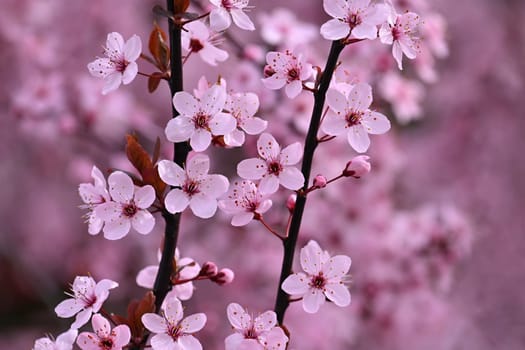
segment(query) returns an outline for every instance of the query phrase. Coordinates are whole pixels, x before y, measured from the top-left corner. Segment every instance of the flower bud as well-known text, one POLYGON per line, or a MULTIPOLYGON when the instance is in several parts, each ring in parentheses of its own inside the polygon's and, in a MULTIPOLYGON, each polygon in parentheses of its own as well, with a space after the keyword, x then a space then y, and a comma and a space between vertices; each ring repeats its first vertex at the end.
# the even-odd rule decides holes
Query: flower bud
POLYGON ((355 157, 350 161, 347 164, 343 172, 343 176, 348 177, 360 178, 362 176, 370 172, 371 170, 371 165, 369 161, 370 157, 365 155, 360 155, 355 157))
POLYGON ((276 72, 275 71, 270 65, 266 65, 264 68, 263 73, 263 77, 266 78, 273 76, 276 72))
POLYGON ((218 273, 218 268, 216 264, 212 262, 206 262, 202 267, 200 272, 199 275, 201 276, 212 277, 217 275, 218 273))
POLYGON ((327 183, 327 178, 320 174, 316 176, 313 181, 313 186, 318 189, 326 187, 327 183))
POLYGON ((215 276, 210 279, 215 282, 219 285, 222 285, 231 283, 234 279, 234 273, 231 269, 227 268, 222 268, 215 276))
POLYGON ((289 196, 286 202, 286 206, 290 212, 291 213, 293 213, 294 210, 297 197, 298 196, 294 193, 289 196))

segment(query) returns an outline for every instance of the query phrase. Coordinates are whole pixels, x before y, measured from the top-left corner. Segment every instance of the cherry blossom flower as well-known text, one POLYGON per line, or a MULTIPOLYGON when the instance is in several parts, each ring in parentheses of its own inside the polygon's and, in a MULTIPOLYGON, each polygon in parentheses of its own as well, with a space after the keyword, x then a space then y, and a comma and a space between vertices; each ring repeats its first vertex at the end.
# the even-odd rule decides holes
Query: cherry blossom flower
POLYGON ((385 5, 370 4, 370 0, 323 0, 323 6, 325 11, 334 18, 328 21, 321 26, 321 35, 328 40, 337 40, 345 38, 351 34, 353 38, 362 39, 373 39, 377 38, 377 26, 386 20, 388 13, 385 5))
POLYGON ((79 185, 79 193, 85 205, 81 206, 83 208, 89 209, 89 213, 87 214, 88 220, 88 232, 92 235, 98 234, 103 227, 104 221, 101 217, 97 216, 94 209, 99 205, 110 201, 110 196, 107 188, 107 184, 105 178, 100 170, 95 166, 93 166, 91 173, 94 183, 83 183, 79 185))
MULTIPOLYGON (((174 261, 177 271, 174 272, 175 280, 189 280, 198 276, 200 272, 201 268, 193 259, 188 257, 180 258, 178 247, 175 252, 174 261)), ((148 266, 140 270, 136 278, 136 283, 140 286, 149 289, 153 289, 155 280, 160 265, 154 265, 148 266)), ((194 288, 192 281, 174 285, 166 297, 167 298, 175 297, 181 300, 187 300, 192 297, 194 288)), ((158 260, 160 263, 161 255, 159 252, 158 260)))
POLYGON ((293 166, 299 162, 302 156, 302 145, 298 142, 294 143, 281 150, 281 148, 273 136, 267 133, 262 133, 257 142, 258 151, 260 158, 252 158, 241 161, 237 166, 237 171, 240 177, 250 180, 261 180, 259 184, 259 189, 261 193, 270 194, 274 193, 278 190, 279 184, 290 190, 297 190, 304 185, 304 176, 297 168, 293 166))
POLYGON ((112 201, 100 205, 95 208, 95 214, 103 219, 105 222, 103 230, 105 238, 112 240, 120 239, 129 233, 131 227, 141 234, 148 234, 153 228, 155 224, 155 218, 147 209, 152 205, 155 200, 155 190, 150 184, 136 189, 130 176, 120 171, 115 171, 108 177, 109 191, 112 201))
POLYGON ((422 111, 421 103, 424 96, 424 87, 418 81, 406 79, 396 73, 388 73, 383 76, 379 83, 379 91, 385 100, 391 103, 393 110, 398 121, 403 124, 406 124, 421 117, 422 111))
POLYGON ((233 214, 234 215, 231 221, 232 226, 243 226, 249 223, 254 217, 254 216, 261 215, 270 209, 272 205, 272 201, 259 191, 258 187, 252 181, 246 180, 235 181, 229 192, 227 199, 219 201, 218 205, 220 209, 229 214, 233 214))
POLYGON ((74 329, 71 329, 59 335, 55 340, 45 337, 38 339, 35 342, 32 350, 73 350, 73 345, 78 334, 78 330, 74 329))
POLYGON ((217 207, 217 198, 227 192, 229 184, 228 180, 225 176, 217 174, 208 174, 209 168, 209 157, 203 154, 196 154, 187 161, 185 170, 172 161, 163 160, 158 163, 158 169, 161 179, 168 184, 177 187, 171 190, 165 198, 165 205, 167 210, 172 213, 182 212, 189 205, 193 213, 200 218, 210 218, 215 214, 217 207))
POLYGON ((250 135, 255 135, 259 134, 266 129, 267 125, 267 121, 266 121, 254 116, 259 107, 259 99, 257 95, 253 93, 235 93, 233 94, 229 94, 224 108, 231 113, 237 122, 237 128, 228 134, 224 135, 224 140, 227 146, 243 146, 245 139, 245 132, 250 135))
POLYGON ((249 0, 210 0, 210 3, 217 7, 210 12, 210 28, 215 31, 222 31, 228 28, 231 24, 232 19, 237 26, 242 29, 251 31, 255 30, 254 24, 248 16, 243 12, 248 6, 249 0))
POLYGON ((106 94, 118 88, 121 83, 126 85, 132 82, 138 73, 138 67, 136 61, 140 56, 142 48, 142 44, 140 38, 136 35, 134 35, 124 43, 122 35, 116 32, 108 33, 105 50, 105 58, 98 58, 94 61, 88 64, 88 68, 92 76, 103 78, 106 83, 101 94, 106 94))
POLYGON ((312 74, 312 66, 304 61, 301 55, 295 56, 291 51, 287 50, 284 52, 269 52, 266 57, 267 65, 265 68, 265 73, 267 77, 262 80, 263 84, 269 89, 276 90, 285 86, 285 93, 290 98, 295 98, 302 90, 303 81, 307 80, 312 74))
POLYGON ((182 142, 189 139, 191 147, 198 152, 206 150, 211 143, 212 135, 225 135, 232 132, 236 127, 237 123, 235 118, 232 115, 222 112, 227 98, 227 94, 224 86, 214 85, 204 92, 199 100, 187 92, 177 92, 173 98, 173 105, 180 114, 179 116, 170 120, 167 125, 165 132, 168 140, 172 142, 182 142))
POLYGON ((182 31, 182 47, 191 54, 192 53, 198 53, 203 61, 213 66, 217 66, 217 62, 224 62, 228 57, 228 53, 225 51, 214 46, 211 41, 213 37, 206 25, 199 21, 193 21, 184 26, 185 31, 182 31))
POLYGON ((327 298, 338 306, 343 307, 348 306, 351 300, 351 296, 348 289, 344 284, 344 279, 351 265, 351 260, 348 256, 340 255, 332 257, 326 251, 322 251, 317 242, 311 240, 300 252, 300 260, 301 266, 305 273, 301 272, 292 274, 286 278, 282 285, 282 289, 288 294, 296 296, 302 296, 302 303, 304 311, 308 313, 316 313, 325 300, 327 298))
POLYGON ((392 44, 392 54, 397 63, 400 70, 402 70, 402 57, 404 53, 407 58, 414 59, 419 50, 419 38, 417 37, 418 27, 420 20, 417 14, 410 12, 405 13, 401 15, 394 13, 396 12, 392 8, 392 12, 388 19, 388 22, 382 25, 379 32, 381 42, 385 44, 392 44))
POLYGON ((193 314, 183 319, 183 309, 180 301, 176 298, 167 300, 161 316, 153 313, 147 313, 142 316, 142 322, 147 329, 153 333, 157 333, 150 339, 152 350, 170 350, 174 349, 185 350, 202 350, 202 344, 192 335, 204 327, 206 320, 206 315, 203 313, 193 314))
POLYGON ((371 171, 371 165, 369 161, 370 157, 365 155, 360 155, 355 157, 347 163, 345 168, 343 171, 343 176, 349 177, 353 177, 358 179, 371 171))
POLYGON ((86 324, 93 313, 97 313, 101 308, 103 303, 109 296, 109 290, 116 288, 118 283, 108 279, 104 279, 96 283, 92 277, 88 276, 77 276, 74 281, 71 289, 72 291, 71 298, 65 300, 58 304, 55 310, 58 317, 64 318, 68 318, 76 315, 75 322, 71 325, 71 329, 77 329, 86 324))
POLYGON ((227 308, 227 316, 230 323, 236 332, 225 339, 225 350, 238 350, 247 349, 254 350, 277 349, 285 349, 288 339, 283 330, 277 326, 277 321, 275 312, 271 311, 267 311, 259 315, 253 319, 238 303, 230 303, 227 308))
POLYGON ((328 113, 322 125, 322 130, 329 135, 335 136, 347 133, 347 138, 350 145, 354 150, 360 153, 366 152, 369 147, 370 143, 368 134, 382 134, 386 132, 390 129, 390 121, 382 114, 368 109, 372 102, 372 91, 370 85, 363 83, 359 83, 352 88, 348 94, 348 98, 342 93, 335 89, 329 89, 327 93, 327 104, 334 113, 328 113))
POLYGON ((88 332, 84 332, 79 335, 77 339, 77 345, 83 350, 120 350, 130 342, 131 334, 129 327, 124 324, 119 325, 112 329, 108 320, 99 314, 95 314, 92 318, 92 327, 95 333, 88 332))

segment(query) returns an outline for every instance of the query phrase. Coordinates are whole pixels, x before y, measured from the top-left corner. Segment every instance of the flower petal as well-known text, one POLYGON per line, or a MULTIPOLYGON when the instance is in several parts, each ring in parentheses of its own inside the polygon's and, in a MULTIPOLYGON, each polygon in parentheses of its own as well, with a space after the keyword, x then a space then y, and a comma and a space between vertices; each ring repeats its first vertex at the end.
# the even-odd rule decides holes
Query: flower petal
POLYGON ((181 114, 189 117, 193 116, 199 112, 199 102, 190 94, 186 92, 182 91, 183 92, 178 92, 174 94, 173 99, 173 104, 176 110, 181 114))
POLYGON ((334 302, 337 306, 344 307, 348 306, 351 301, 351 297, 350 293, 348 289, 344 284, 340 283, 336 283, 332 284, 327 284, 325 287, 326 290, 324 294, 330 301, 334 302))
POLYGON ((107 35, 106 46, 108 49, 116 53, 122 53, 124 49, 124 40, 121 34, 117 32, 112 32, 107 35))
POLYGON ((136 62, 130 62, 127 66, 122 75, 122 82, 125 86, 126 85, 132 82, 135 78, 138 72, 138 66, 136 62))
POLYGON ((240 28, 246 30, 252 31, 256 29, 253 23, 249 17, 240 9, 232 9, 230 12, 234 23, 240 28))
POLYGON ((385 133, 390 129, 391 125, 387 117, 380 113, 376 112, 369 112, 371 113, 366 113, 363 117, 361 122, 364 127, 369 134, 381 134, 385 133))
POLYGON ((372 90, 370 85, 365 83, 357 83, 349 93, 348 102, 348 106, 351 110, 356 111, 364 111, 368 109, 372 102, 372 90))
POLYGON ((218 8, 213 10, 210 12, 210 27, 213 31, 218 32, 222 31, 228 28, 231 24, 231 19, 230 15, 226 9, 222 8, 218 8))
POLYGON ((301 144, 298 142, 296 142, 284 148, 280 154, 280 163, 283 165, 294 165, 298 163, 302 157, 303 152, 303 148, 301 144))
POLYGON ((326 99, 327 103, 331 110, 335 112, 345 112, 347 105, 347 100, 345 96, 339 91, 335 89, 329 89, 326 95, 326 99))
POLYGON ((138 210, 132 218, 131 220, 132 226, 138 233, 143 234, 147 234, 151 232, 154 227, 155 223, 155 219, 153 215, 149 211, 145 210, 138 210))
POLYGON ((162 317, 156 314, 152 313, 147 313, 143 315, 142 315, 141 319, 144 326, 150 331, 154 333, 163 333, 167 331, 167 327, 166 320, 162 317))
POLYGON ((112 91, 116 90, 121 85, 122 79, 122 74, 119 72, 115 72, 105 77, 104 80, 105 84, 102 91, 102 94, 105 95, 112 91))
POLYGON ((158 163, 158 169, 159 175, 162 180, 169 185, 174 186, 182 186, 186 179, 186 172, 177 164, 172 161, 168 160, 163 160, 158 163))
POLYGON ((315 240, 310 240, 300 251, 300 260, 301 266, 305 272, 306 272, 310 275, 317 275, 321 271, 322 265, 322 261, 323 251, 315 240))
POLYGON ((255 318, 254 323, 256 330, 263 331, 268 331, 277 324, 276 312, 272 311, 266 311, 255 318))
POLYGON ((370 144, 370 140, 368 134, 365 129, 362 125, 356 125, 349 128, 347 137, 350 145, 355 151, 359 153, 365 153, 368 149, 370 144))
POLYGON ((165 129, 165 134, 167 139, 172 142, 182 142, 188 140, 192 136, 195 131, 195 126, 191 119, 185 115, 181 115, 177 117, 170 119, 165 129))
POLYGON ((134 35, 129 39, 128 39, 124 46, 124 51, 123 49, 125 60, 132 62, 136 61, 139 57, 141 53, 142 49, 142 45, 140 37, 136 35, 134 35))
POLYGON ((124 218, 120 217, 116 219, 106 222, 103 229, 104 237, 109 240, 117 240, 122 238, 128 234, 131 227, 131 223, 129 219, 124 218))
MULTIPOLYGON (((96 334, 89 332, 83 332, 78 335, 78 337, 76 341, 77 345, 83 350, 100 350, 99 341, 99 340, 96 335, 96 334)), ((49 349, 55 349, 54 345, 53 347, 49 349)))
POLYGON ((131 334, 130 330, 128 326, 124 324, 121 325, 117 326, 113 329, 112 333, 113 335, 113 346, 116 350, 125 346, 130 342, 131 338, 131 334))
POLYGON ((258 158, 251 158, 241 161, 237 166, 237 172, 239 176, 245 179, 251 180, 255 180, 262 179, 263 175, 267 173, 267 166, 266 162, 258 158))
POLYGON ((71 317, 76 314, 81 310, 83 309, 84 305, 83 303, 78 300, 73 298, 69 298, 61 302, 56 306, 54 310, 58 317, 64 318, 68 318, 71 317))
POLYGON ((75 320, 71 326, 70 328, 73 329, 77 329, 85 325, 89 320, 92 314, 92 309, 89 307, 77 313, 75 320))
POLYGON ((303 297, 303 310, 308 313, 315 313, 319 310, 320 306, 324 304, 325 300, 325 295, 319 289, 315 289, 311 288, 303 297))
POLYGON ((228 191, 229 184, 228 180, 225 176, 217 174, 213 174, 208 176, 203 180, 202 180, 199 186, 199 190, 204 194, 213 198, 219 197, 228 191))
POLYGON ((194 133, 192 135, 190 139, 190 144, 193 149, 197 152, 202 152, 206 150, 210 145, 211 144, 212 136, 210 132, 204 129, 196 129, 194 133))
POLYGON ((186 350, 202 350, 202 346, 198 339, 191 335, 184 335, 180 337, 178 341, 181 347, 181 349, 186 350))
POLYGON ((214 136, 215 135, 225 135, 233 131, 237 126, 237 121, 232 115, 225 113, 219 113, 214 116, 212 120, 210 120, 209 126, 214 136))
POLYGON ((166 305, 164 309, 164 314, 166 319, 169 324, 174 326, 177 325, 182 318, 183 316, 183 310, 181 302, 176 298, 172 298, 174 299, 170 299, 166 300, 166 305))
POLYGON ((114 201, 121 203, 126 203, 132 200, 134 195, 134 185, 131 177, 124 173, 120 171, 115 171, 110 175, 108 179, 109 191, 111 196, 114 201))
POLYGON ((288 98, 292 99, 298 96, 302 90, 302 82, 299 80, 295 80, 285 85, 285 92, 288 98))
POLYGON ((89 71, 92 76, 100 78, 104 78, 113 73, 117 71, 116 70, 115 65, 111 62, 109 58, 97 58, 97 59, 89 63, 87 67, 89 71))
POLYGON ((205 314, 203 313, 197 313, 184 318, 180 324, 181 328, 184 333, 194 333, 201 330, 204 326, 206 322, 207 319, 205 314))
POLYGON ((347 256, 343 255, 339 255, 330 258, 323 266, 323 271, 327 279, 335 278, 339 279, 348 273, 351 265, 351 258, 347 256))
MULTIPOLYGON (((279 181, 282 186, 288 189, 293 190, 297 190, 304 186, 305 179, 301 171, 295 167, 286 167, 279 173, 279 181)), ((264 192, 263 190, 260 191, 264 192)))
POLYGON ((106 338, 110 335, 111 331, 111 327, 109 321, 105 318, 99 314, 94 314, 92 318, 92 327, 95 332, 99 338, 106 338))
POLYGON ((142 209, 146 209, 150 207, 153 203, 155 200, 155 192, 154 188, 150 185, 146 185, 142 187, 137 189, 135 193, 134 200, 134 201, 137 206, 138 207, 142 209))
POLYGON ((217 209, 217 201, 215 198, 208 196, 204 194, 197 194, 192 197, 189 204, 192 211, 196 216, 204 219, 212 217, 215 213, 217 209))
POLYGON ((262 158, 266 160, 271 159, 275 159, 279 155, 281 150, 280 146, 272 135, 268 133, 262 133, 258 139, 257 144, 258 153, 262 158))
POLYGON ((202 111, 206 114, 214 117, 217 113, 221 112, 224 107, 226 101, 227 95, 226 90, 224 86, 215 84, 207 90, 204 93, 201 99, 201 105, 202 111))
POLYGON ((189 197, 181 190, 175 188, 170 191, 166 196, 164 202, 167 210, 171 213, 180 213, 186 209, 190 201, 189 197))
POLYGON ((189 177, 193 180, 204 180, 208 175, 210 164, 210 160, 208 156, 203 154, 197 154, 190 158, 186 167, 187 172, 189 177))
POLYGON ((236 303, 230 303, 227 307, 227 316, 230 323, 235 329, 239 330, 243 330, 247 329, 251 326, 251 322, 252 318, 251 317, 242 306, 236 303))
POLYGON ((322 131, 329 135, 333 136, 337 136, 345 133, 347 123, 344 117, 340 114, 336 114, 329 111, 322 123, 321 127, 322 131))
POLYGON ((279 188, 279 178, 276 176, 272 174, 268 175, 263 176, 259 184, 259 188, 260 192, 268 195, 271 194, 276 193, 279 188))
POLYGON ((243 212, 236 214, 232 217, 231 224, 232 226, 239 227, 247 225, 254 217, 254 213, 252 212, 243 212))
POLYGON ((282 290, 291 295, 302 295, 308 292, 309 288, 309 280, 307 276, 303 273, 297 273, 289 276, 285 279, 282 285, 282 290))
POLYGON ((182 350, 179 345, 175 342, 171 336, 165 333, 161 333, 154 336, 153 336, 150 342, 151 344, 152 349, 181 350, 182 350))
POLYGON ((158 272, 158 266, 156 265, 151 265, 153 266, 148 266, 139 271, 139 272, 136 278, 136 282, 138 286, 143 287, 148 289, 152 289, 153 288, 155 279, 158 272))
POLYGON ((320 29, 320 32, 323 37, 328 40, 338 40, 346 37, 349 32, 349 28, 348 24, 344 22, 337 19, 331 19, 323 24, 320 29))
POLYGON ((252 117, 254 118, 245 118, 240 126, 247 134, 252 135, 256 135, 260 133, 266 129, 268 124, 268 122, 262 119, 257 117, 252 117))

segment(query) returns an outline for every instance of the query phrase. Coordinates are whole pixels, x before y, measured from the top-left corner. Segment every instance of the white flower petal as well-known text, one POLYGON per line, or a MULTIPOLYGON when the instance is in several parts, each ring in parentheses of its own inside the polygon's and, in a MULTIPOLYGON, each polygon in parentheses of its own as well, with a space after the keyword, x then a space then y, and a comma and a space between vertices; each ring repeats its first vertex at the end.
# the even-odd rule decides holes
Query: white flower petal
POLYGON ((77 329, 85 325, 89 320, 92 314, 92 309, 89 307, 77 313, 75 320, 71 326, 70 328, 73 329, 77 329))
POLYGON ((294 80, 286 85, 285 90, 287 97, 292 99, 298 96, 302 90, 302 82, 299 80, 294 80))
POLYGON ((276 325, 277 323, 276 313, 273 311, 266 311, 255 318, 254 323, 255 328, 260 331, 268 331, 276 325))
POLYGON ((225 135, 231 132, 235 129, 237 125, 237 121, 232 115, 225 113, 219 113, 214 116, 212 120, 210 120, 209 126, 214 136, 215 135, 225 135))
POLYGON ((376 112, 369 112, 371 113, 366 113, 363 117, 361 122, 364 127, 369 134, 381 134, 385 133, 390 129, 391 125, 387 117, 380 113, 376 112))
POLYGON ((258 152, 261 157, 266 160, 270 159, 275 159, 279 155, 281 150, 280 146, 272 135, 268 133, 262 133, 259 137, 257 142, 257 146, 258 152))
POLYGON ((150 341, 152 349, 167 350, 181 350, 177 343, 175 342, 171 336, 165 333, 160 333, 153 336, 150 341))
POLYGON ((315 240, 310 240, 300 251, 300 260, 301 266, 305 272, 306 272, 310 275, 317 275, 321 271, 322 259, 323 251, 315 240))
POLYGON ((231 147, 239 147, 243 145, 245 141, 245 135, 243 131, 236 129, 233 130, 233 131, 229 133, 224 135, 224 140, 225 144, 231 147))
POLYGON ((169 120, 165 129, 165 134, 168 140, 172 142, 182 142, 188 140, 192 136, 195 131, 195 126, 193 122, 190 118, 183 115, 177 117, 169 120))
POLYGON ((376 25, 368 23, 363 23, 359 25, 358 25, 352 30, 352 34, 355 38, 360 39, 368 39, 372 40, 377 38, 378 34, 378 31, 376 25))
POLYGON ((197 154, 191 157, 186 166, 186 170, 190 179, 194 180, 203 180, 207 177, 209 170, 210 165, 210 161, 208 156, 203 154, 197 154))
POLYGON ((346 37, 349 32, 349 28, 348 24, 337 19, 331 19, 323 24, 320 29, 320 32, 323 37, 328 40, 338 40, 346 37))
POLYGON ((232 226, 239 227, 247 225, 254 217, 254 216, 253 212, 241 212, 237 214, 236 214, 232 217, 231 224, 232 226))
POLYGON ((106 46, 109 50, 119 53, 122 53, 124 48, 124 40, 121 34, 117 32, 112 32, 107 35, 106 46))
POLYGON ((131 227, 131 223, 129 219, 124 218, 120 217, 111 221, 107 221, 104 226, 103 230, 105 238, 109 240, 117 240, 122 238, 128 234, 131 227))
POLYGON ((196 129, 194 133, 192 135, 190 139, 190 144, 193 149, 197 152, 202 152, 206 150, 210 145, 211 144, 212 136, 210 132, 206 130, 202 129, 196 129))
POLYGON ((55 308, 55 313, 56 313, 58 317, 64 318, 68 318, 73 316, 83 309, 84 305, 83 303, 78 300, 73 298, 70 298, 65 300, 58 304, 55 308))
POLYGON ((179 338, 178 342, 181 347, 181 349, 186 350, 202 350, 202 346, 198 339, 191 335, 184 335, 179 338))
POLYGON ((132 200, 134 195, 134 185, 131 177, 124 173, 120 171, 115 171, 108 177, 109 192, 113 200, 114 200, 120 203, 126 203, 132 200))
POLYGON ((372 102, 372 90, 370 85, 366 83, 357 83, 350 92, 348 99, 348 106, 351 110, 356 111, 364 111, 368 109, 372 102))
POLYGON ((308 313, 315 313, 319 310, 320 306, 324 304, 325 300, 325 295, 318 289, 310 289, 303 297, 303 310, 308 313))
POLYGON ((261 193, 268 194, 268 195, 277 192, 277 191, 279 187, 279 178, 276 176, 272 174, 267 175, 263 176, 259 184, 259 189, 261 193))
POLYGON ((280 154, 280 163, 283 165, 294 165, 298 163, 302 157, 303 152, 303 148, 301 144, 298 142, 296 142, 284 148, 280 154))
POLYGON ((92 327, 95 332, 99 338, 106 338, 110 335, 111 329, 111 327, 109 321, 105 318, 99 314, 94 314, 92 318, 92 327))
POLYGON ((222 8, 216 8, 210 12, 210 27, 213 31, 218 32, 222 31, 228 28, 231 24, 231 19, 230 15, 226 9, 222 8))
POLYGON ((177 213, 181 212, 186 209, 188 205, 190 200, 186 194, 182 190, 178 189, 173 189, 165 196, 165 205, 167 210, 171 213, 177 213))
POLYGON ((370 143, 368 134, 365 129, 362 125, 356 125, 349 128, 348 133, 348 141, 350 145, 355 151, 359 153, 363 153, 367 151, 369 147, 370 143))
POLYGON ((129 39, 128 39, 124 46, 124 51, 123 49, 124 56, 127 61, 132 62, 136 61, 139 57, 141 53, 142 49, 142 45, 140 37, 136 35, 134 35, 129 39))
POLYGON ((132 82, 135 78, 138 72, 138 66, 136 62, 130 62, 127 66, 122 75, 122 82, 125 86, 126 85, 132 82))
POLYGON ((239 176, 245 179, 253 180, 257 180, 262 178, 267 171, 267 167, 266 162, 258 158, 252 158, 241 161, 237 166, 237 172, 239 176))
POLYGON ((326 278, 330 279, 335 278, 340 279, 347 274, 350 268, 351 264, 351 258, 347 256, 342 255, 338 255, 330 258, 323 267, 323 271, 326 277, 326 278))
POLYGON ((349 131, 346 130, 347 123, 345 119, 344 115, 336 114, 330 111, 326 116, 322 123, 321 128, 323 132, 329 135, 333 136, 337 136, 349 131))
POLYGON ((344 307, 348 306, 351 301, 351 297, 350 293, 348 289, 344 284, 340 283, 336 283, 332 284, 327 284, 325 287, 326 290, 324 294, 330 301, 334 302, 337 306, 344 307))
POLYGON ((145 210, 139 210, 134 215, 131 220, 132 226, 135 230, 141 234, 147 234, 151 232, 154 227, 155 223, 155 219, 149 211, 145 210))
POLYGON ((343 18, 347 15, 348 7, 349 6, 347 1, 341 0, 324 0, 323 3, 323 8, 327 14, 328 14, 332 17, 337 18, 343 18))
POLYGON ((224 86, 215 84, 207 90, 204 93, 201 99, 201 105, 202 111, 206 114, 214 117, 217 113, 221 112, 224 107, 226 101, 227 95, 226 90, 224 86))
POLYGON ((247 134, 252 135, 256 135, 260 133, 266 129, 268 124, 268 122, 262 119, 257 117, 252 117, 254 118, 248 118, 244 119, 241 125, 241 127, 247 134))
POLYGON ((89 63, 87 67, 89 71, 92 76, 100 78, 104 78, 113 73, 116 72, 115 65, 111 62, 109 58, 97 58, 97 59, 89 63))
POLYGON ((192 211, 196 216, 204 219, 212 217, 215 213, 217 208, 217 201, 215 198, 201 194, 197 194, 192 197, 189 204, 192 211))
POLYGON ((340 112, 344 113, 346 109, 347 104, 347 100, 345 96, 339 91, 335 89, 329 89, 326 95, 326 99, 327 103, 331 110, 335 112, 340 112))
POLYGON ((207 319, 205 314, 203 313, 199 313, 188 316, 182 320, 182 321, 180 325, 184 333, 194 333, 201 330, 204 326, 206 322, 207 319))
POLYGON ((122 74, 119 72, 114 72, 104 78, 105 85, 104 86, 102 92, 103 96, 110 92, 116 90, 121 85, 122 79, 122 74))
MULTIPOLYGON (((297 190, 304 186, 305 179, 303 175, 299 169, 292 167, 286 167, 279 173, 279 181, 282 186, 288 189, 293 190, 297 190)), ((260 191, 264 192, 263 190, 260 191)))
POLYGON ((182 91, 183 92, 178 92, 174 94, 173 99, 173 104, 176 110, 181 114, 189 117, 193 116, 199 112, 199 102, 190 94, 186 92, 182 91))
POLYGON ((233 21, 238 27, 242 29, 251 31, 255 30, 255 27, 253 23, 249 17, 240 9, 231 9, 231 14, 233 21))
POLYGON ((137 206, 138 207, 142 209, 146 209, 150 207, 153 203, 155 200, 155 192, 154 188, 150 185, 146 185, 142 187, 137 189, 134 197, 134 201, 137 206))
POLYGON ((138 286, 149 289, 153 289, 155 279, 158 272, 158 266, 156 265, 152 265, 144 268, 145 269, 140 270, 136 278, 136 282, 138 286))
POLYGON ((199 55, 202 59, 205 62, 213 66, 217 66, 217 62, 222 62, 226 60, 229 56, 227 52, 212 45, 208 43, 208 44, 204 46, 204 48, 199 51, 199 55))
POLYGON ((204 194, 211 197, 216 198, 221 196, 228 191, 229 184, 228 180, 225 176, 217 174, 212 174, 207 176, 204 180, 202 180, 199 186, 199 190, 204 194))
POLYGON ((265 87, 272 90, 276 90, 281 88, 286 85, 286 80, 281 78, 276 74, 273 75, 267 78, 262 79, 262 81, 265 87))
POLYGON ((230 303, 227 307, 227 316, 230 323, 235 329, 240 330, 248 329, 251 325, 251 317, 242 306, 236 303, 230 303))
POLYGON ((186 179, 186 172, 178 165, 172 161, 167 160, 163 160, 158 163, 158 169, 159 175, 162 180, 169 185, 176 186, 182 186, 186 179))

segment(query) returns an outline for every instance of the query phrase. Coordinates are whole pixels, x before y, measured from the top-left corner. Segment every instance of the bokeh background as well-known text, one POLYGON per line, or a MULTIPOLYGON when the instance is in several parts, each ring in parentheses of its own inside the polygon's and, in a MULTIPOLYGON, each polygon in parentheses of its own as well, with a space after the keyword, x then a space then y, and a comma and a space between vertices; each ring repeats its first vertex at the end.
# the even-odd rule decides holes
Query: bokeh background
MULTIPOLYGON (((291 305, 285 322, 292 333, 291 349, 525 349, 524 242, 525 175, 524 148, 525 2, 516 0, 438 0, 397 0, 396 6, 418 12, 424 20, 425 50, 416 62, 406 62, 404 72, 398 71, 387 47, 377 41, 345 50, 339 78, 348 82, 369 81, 374 85, 375 108, 388 115, 395 125, 391 133, 371 139, 372 174, 360 180, 340 182, 310 197, 300 243, 315 239, 330 252, 352 256, 352 306, 342 309, 327 304, 317 315, 305 315, 298 304, 291 305)), ((75 276, 91 273, 95 279, 112 278, 120 283, 105 306, 114 313, 124 313, 129 300, 141 297, 145 291, 134 284, 137 272, 144 266, 154 264, 163 229, 160 217, 155 231, 145 237, 132 232, 121 241, 111 242, 100 236, 89 236, 79 208, 78 183, 90 181, 90 167, 130 169, 123 153, 125 132, 135 132, 148 148, 159 135, 164 144, 164 158, 172 155, 162 132, 170 114, 169 89, 163 84, 155 94, 148 94, 146 80, 139 77, 131 84, 107 96, 100 96, 101 82, 89 76, 85 65, 101 53, 107 32, 118 31, 127 38, 136 32, 146 42, 154 20, 166 25, 150 11, 157 1, 125 1, 3 0, 0 4, 0 184, 0 343, 4 349, 30 349, 35 339, 48 333, 57 335, 69 328, 70 320, 58 319, 52 311, 75 276)), ((219 349, 229 330, 224 308, 234 300, 256 313, 273 307, 281 258, 280 244, 254 222, 242 229, 230 227, 228 218, 220 213, 211 220, 198 220, 185 214, 179 244, 182 255, 232 268, 237 276, 235 282, 223 288, 207 282, 197 283, 193 299, 185 303, 187 313, 207 312, 209 322, 199 336, 205 349, 219 349)), ((318 27, 326 20, 321 1, 252 1, 250 16, 262 31, 247 34, 232 28, 230 33, 256 62, 267 49, 293 47, 322 67, 329 44, 318 35, 318 27)), ((292 102, 260 85, 261 70, 255 62, 235 57, 240 53, 226 38, 217 38, 218 45, 230 52, 230 58, 214 70, 192 55, 185 68, 185 89, 192 90, 203 73, 212 82, 220 72, 233 90, 258 92, 261 99, 260 116, 270 121, 270 129, 283 145, 302 138, 312 99, 306 92, 292 102)), ((334 141, 319 149, 314 172, 331 176, 337 174, 354 154, 345 142, 334 141)), ((233 177, 236 161, 254 154, 252 137, 243 151, 215 149, 212 164, 214 170, 233 177)), ((276 197, 268 220, 281 230, 288 214, 283 203, 289 193, 283 192, 276 197)), ((152 73, 152 67, 141 61, 139 70, 152 73)))

